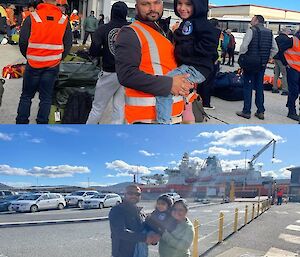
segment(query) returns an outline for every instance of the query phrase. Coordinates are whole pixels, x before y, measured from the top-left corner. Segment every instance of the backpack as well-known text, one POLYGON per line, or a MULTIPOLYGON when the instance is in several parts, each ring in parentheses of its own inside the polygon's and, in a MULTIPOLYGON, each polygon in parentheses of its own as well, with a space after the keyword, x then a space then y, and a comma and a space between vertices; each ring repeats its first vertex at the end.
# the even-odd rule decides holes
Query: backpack
POLYGON ((93 100, 92 95, 86 92, 75 92, 69 97, 64 113, 62 121, 63 124, 85 124, 88 118, 90 111, 92 107, 92 102, 93 100))
POLYGON ((199 95, 198 97, 192 104, 192 108, 196 123, 200 123, 205 121, 205 122, 209 119, 210 119, 206 112, 205 111, 203 107, 202 99, 201 99, 199 95))
POLYGON ((236 74, 235 72, 231 72, 221 73, 221 72, 217 74, 213 88, 212 93, 212 95, 224 100, 229 101, 240 101, 244 100, 243 91, 244 82, 244 78, 243 75, 236 74))

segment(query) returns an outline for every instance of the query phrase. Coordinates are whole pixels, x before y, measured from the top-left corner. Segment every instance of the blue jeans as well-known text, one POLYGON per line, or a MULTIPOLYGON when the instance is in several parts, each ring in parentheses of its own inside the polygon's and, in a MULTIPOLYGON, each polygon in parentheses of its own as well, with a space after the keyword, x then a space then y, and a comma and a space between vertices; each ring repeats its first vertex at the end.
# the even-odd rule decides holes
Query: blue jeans
POLYGON ((300 72, 290 67, 291 68, 287 68, 287 72, 288 88, 288 99, 287 106, 289 110, 289 114, 294 115, 296 114, 296 108, 295 103, 299 95, 300 79, 300 72))
MULTIPOLYGON (((173 98, 171 94, 165 97, 161 96, 156 96, 156 108, 157 122, 161 124, 170 124, 171 122, 173 98)), ((198 84, 203 82, 205 81, 205 77, 197 70, 192 66, 182 65, 171 71, 166 76, 173 77, 177 75, 190 74, 189 78, 186 79, 190 82, 198 84)))
POLYGON ((246 73, 245 71, 244 78, 245 83, 243 88, 244 96, 244 104, 243 113, 247 114, 251 114, 252 96, 252 90, 254 89, 256 93, 255 96, 255 102, 257 109, 257 113, 263 113, 265 112, 264 103, 264 90, 263 81, 265 72, 265 68, 262 69, 262 70, 257 73, 246 73))
POLYGON ((59 70, 59 66, 49 68, 45 68, 39 69, 33 68, 27 63, 23 79, 23 86, 18 109, 18 114, 16 120, 17 124, 29 124, 30 111, 32 100, 37 92, 39 92, 39 100, 40 98, 39 109, 36 121, 39 124, 47 124, 51 106, 52 102, 52 96, 53 90, 58 74, 59 70))

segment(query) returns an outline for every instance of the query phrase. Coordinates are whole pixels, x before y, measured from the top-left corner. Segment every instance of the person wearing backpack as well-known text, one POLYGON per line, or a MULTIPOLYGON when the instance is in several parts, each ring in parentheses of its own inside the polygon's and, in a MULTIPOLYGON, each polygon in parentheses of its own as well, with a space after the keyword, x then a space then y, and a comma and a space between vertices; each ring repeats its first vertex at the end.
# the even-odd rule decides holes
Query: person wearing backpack
POLYGON ((264 104, 264 96, 263 81, 266 68, 268 61, 276 55, 278 51, 278 47, 271 30, 264 27, 264 17, 260 15, 256 15, 252 18, 251 23, 252 27, 245 34, 240 50, 239 64, 243 69, 245 82, 243 90, 244 92, 244 106, 242 111, 236 112, 237 115, 246 119, 251 119, 252 90, 255 89, 255 101, 257 108, 255 115, 257 118, 263 120, 265 111, 264 104))

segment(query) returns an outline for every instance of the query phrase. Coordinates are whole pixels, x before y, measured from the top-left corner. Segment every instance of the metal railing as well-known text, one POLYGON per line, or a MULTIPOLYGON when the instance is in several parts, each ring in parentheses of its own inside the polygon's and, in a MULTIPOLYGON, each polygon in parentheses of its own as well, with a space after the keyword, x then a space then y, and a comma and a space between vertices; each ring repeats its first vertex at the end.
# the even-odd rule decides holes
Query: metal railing
POLYGON ((225 216, 223 212, 220 211, 219 218, 208 222, 204 224, 200 224, 199 219, 194 219, 194 224, 195 236, 193 241, 192 250, 192 257, 198 257, 207 252, 217 245, 221 243, 228 238, 244 227, 262 214, 266 211, 271 207, 271 200, 265 200, 260 202, 252 204, 252 207, 246 204, 244 210, 240 210, 240 212, 238 208, 235 208, 233 217, 225 216), (209 226, 213 226, 214 223, 218 229, 209 232, 201 237, 202 231, 205 227, 209 226), (205 240, 209 238, 213 238, 211 242, 203 244, 204 239, 205 240))

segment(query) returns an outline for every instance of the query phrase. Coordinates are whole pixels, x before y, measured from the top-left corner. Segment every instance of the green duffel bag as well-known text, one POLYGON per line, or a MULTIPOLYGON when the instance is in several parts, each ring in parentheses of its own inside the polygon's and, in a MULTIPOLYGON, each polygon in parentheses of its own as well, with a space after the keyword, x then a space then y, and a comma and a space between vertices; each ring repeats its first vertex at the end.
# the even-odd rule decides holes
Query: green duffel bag
POLYGON ((56 105, 51 105, 51 107, 50 111, 48 124, 61 124, 63 117, 64 113, 64 109, 59 107, 56 105))
POLYGON ((62 63, 61 63, 57 82, 56 83, 56 87, 61 88, 70 87, 74 87, 91 86, 95 87, 98 79, 98 75, 100 71, 100 68, 95 65, 94 63, 90 62, 64 62, 62 63))

